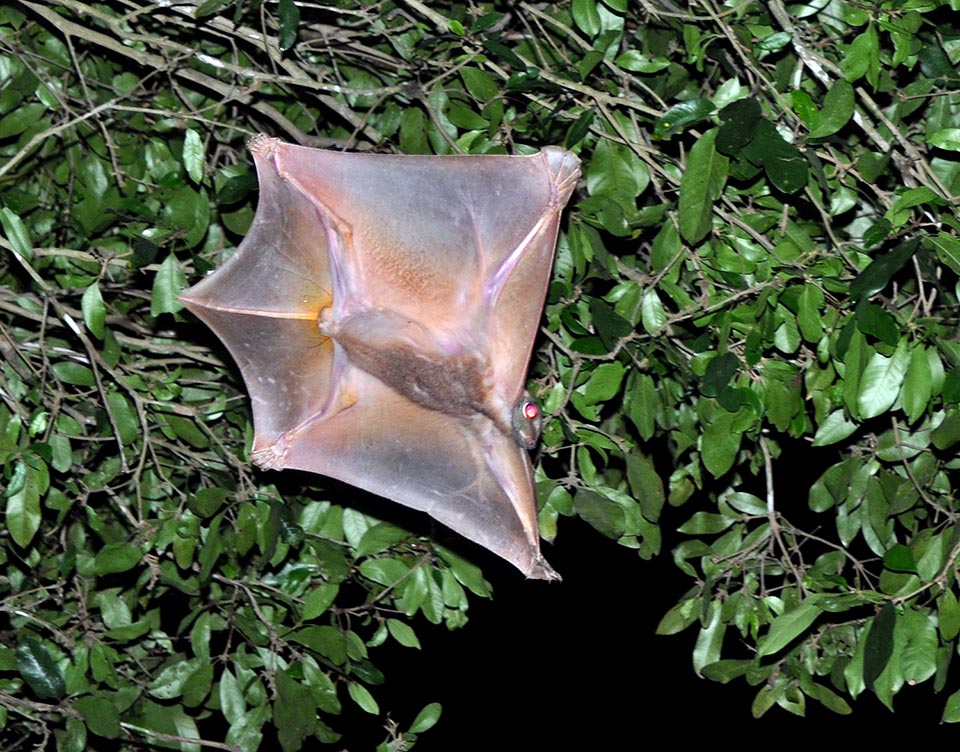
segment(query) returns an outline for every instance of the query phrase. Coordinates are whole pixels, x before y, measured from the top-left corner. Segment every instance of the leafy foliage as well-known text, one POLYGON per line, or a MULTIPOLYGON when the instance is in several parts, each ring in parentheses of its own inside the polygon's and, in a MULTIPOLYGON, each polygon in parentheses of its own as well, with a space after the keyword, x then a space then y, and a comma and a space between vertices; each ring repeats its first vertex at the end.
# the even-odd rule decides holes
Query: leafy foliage
MULTIPOLYGON (((927 681, 946 693, 944 720, 960 721, 960 693, 948 671, 960 631, 956 562, 960 547, 956 493, 960 412, 958 320, 960 152, 957 0, 849 2, 646 4, 591 0, 546 5, 402 1, 310 4, 215 0, 174 4, 19 0, 0 9, 0 399, 0 457, 6 525, 0 540, 0 722, 4 734, 53 739, 58 750, 107 749, 123 742, 189 750, 218 735, 229 749, 254 750, 267 738, 292 751, 312 737, 333 742, 344 702, 378 716, 376 650, 388 641, 419 649, 418 618, 456 628, 467 622, 468 594, 491 595, 479 569, 441 544, 360 512, 343 489, 251 471, 244 457, 252 430, 236 372, 202 329, 182 314, 175 296, 233 248, 253 217, 255 181, 242 142, 260 129, 316 146, 445 154, 522 152, 559 142, 581 154, 585 175, 560 244, 533 381, 547 414, 539 472, 542 531, 552 539, 560 517, 575 515, 646 559, 662 549, 661 521, 685 514, 672 556, 692 585, 660 623, 661 634, 698 629, 692 664, 702 677, 756 685, 755 715, 775 706, 803 715, 808 698, 842 714, 866 690, 890 707, 903 686, 927 681)), ((385 749, 407 748, 441 716, 433 702, 404 730, 389 722, 385 749)))

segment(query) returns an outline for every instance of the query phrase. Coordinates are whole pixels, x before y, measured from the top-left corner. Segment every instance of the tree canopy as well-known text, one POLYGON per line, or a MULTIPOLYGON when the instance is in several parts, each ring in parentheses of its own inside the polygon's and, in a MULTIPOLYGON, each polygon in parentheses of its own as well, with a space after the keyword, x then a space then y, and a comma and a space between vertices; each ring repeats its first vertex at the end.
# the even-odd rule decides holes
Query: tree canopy
POLYGON ((690 581, 659 625, 661 634, 696 631, 692 670, 708 679, 754 686, 753 713, 803 713, 811 701, 847 714, 866 691, 892 709, 895 694, 927 681, 941 694, 944 721, 960 721, 960 686, 950 668, 960 633, 958 458, 960 411, 958 284, 960 277, 960 0, 758 2, 582 0, 546 4, 414 0, 308 3, 293 0, 13 1, 0 7, 0 453, 5 524, 0 537, 0 736, 62 751, 135 748, 256 750, 269 740, 287 752, 338 739, 343 705, 354 704, 385 729, 382 749, 408 749, 439 720, 442 708, 427 700, 419 716, 393 723, 377 702, 377 685, 403 681, 376 668, 386 644, 429 650, 417 637, 423 621, 456 629, 467 625, 471 599, 492 597, 479 552, 411 517, 374 513, 353 490, 319 477, 258 472, 248 463, 251 417, 237 369, 213 337, 181 308, 177 294, 228 257, 249 226, 257 200, 256 179, 244 143, 258 131, 323 148, 425 154, 524 154, 555 143, 579 154, 584 174, 566 215, 529 385, 546 417, 536 461, 542 535, 562 548, 564 526, 587 524, 643 560, 667 553, 690 581), (668 504, 686 517, 678 531, 659 524, 668 504))

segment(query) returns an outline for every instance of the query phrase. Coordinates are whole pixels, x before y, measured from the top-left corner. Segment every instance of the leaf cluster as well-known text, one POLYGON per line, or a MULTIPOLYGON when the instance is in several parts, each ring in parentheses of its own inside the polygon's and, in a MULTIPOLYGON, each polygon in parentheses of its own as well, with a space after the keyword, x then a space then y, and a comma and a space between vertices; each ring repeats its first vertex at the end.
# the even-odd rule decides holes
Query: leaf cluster
MULTIPOLYGON (((958 310, 960 158, 957 0, 753 2, 629 3, 624 0, 573 0, 564 3, 200 1, 176 3, 19 0, 0 9, 0 455, 6 528, 0 536, 0 728, 69 751, 138 743, 186 750, 220 736, 226 749, 252 750, 270 741, 294 751, 313 738, 333 742, 345 701, 378 716, 376 650, 388 641, 418 649, 417 619, 456 628, 467 622, 468 594, 490 597, 480 569, 438 543, 361 512, 346 490, 256 473, 245 462, 252 430, 236 369, 175 300, 181 289, 229 256, 253 217, 256 181, 242 143, 259 130, 318 147, 421 153, 524 153, 554 142, 578 152, 585 168, 561 238, 531 385, 547 416, 537 473, 543 535, 553 539, 561 518, 576 516, 645 559, 662 551, 664 533, 691 587, 661 621, 661 633, 697 629, 693 668, 704 677, 755 685, 754 714, 776 706, 803 715, 808 699, 845 714, 861 692, 872 691, 889 707, 903 686, 925 681, 949 693, 943 718, 960 720, 960 689, 949 671, 960 633, 956 448, 960 438, 958 310)), ((407 748, 440 717, 431 703, 406 729, 387 719, 385 749, 407 748)))

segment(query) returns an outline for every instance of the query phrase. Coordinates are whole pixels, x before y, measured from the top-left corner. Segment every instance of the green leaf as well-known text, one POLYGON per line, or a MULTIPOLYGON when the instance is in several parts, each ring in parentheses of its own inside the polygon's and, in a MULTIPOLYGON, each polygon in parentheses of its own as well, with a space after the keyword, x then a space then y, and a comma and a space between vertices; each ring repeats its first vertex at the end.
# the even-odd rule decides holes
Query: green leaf
POLYGON ((126 627, 132 624, 132 618, 129 606, 118 594, 117 589, 113 588, 108 590, 102 590, 94 596, 94 602, 101 612, 104 625, 109 629, 116 629, 126 627))
POLYGON ((194 183, 199 184, 202 182, 204 175, 204 148, 200 136, 195 130, 187 128, 185 134, 182 157, 184 166, 188 175, 194 183))
POLYGON ((79 698, 72 703, 72 707, 82 716, 90 732, 98 736, 109 739, 117 739, 121 736, 120 716, 115 703, 103 697, 87 695, 79 698))
POLYGON ((410 727, 409 732, 418 734, 426 731, 433 727, 438 721, 441 715, 442 707, 440 703, 434 702, 425 706, 416 717, 410 727))
POLYGON ((232 177, 223 184, 218 193, 218 200, 220 204, 233 204, 244 200, 251 192, 255 191, 257 187, 257 183, 255 175, 251 173, 243 173, 232 177))
POLYGON ((725 659, 705 666, 702 670, 703 677, 720 683, 725 684, 748 673, 754 666, 754 661, 743 659, 725 659))
POLYGON ((611 539, 618 539, 624 534, 626 522, 623 509, 616 503, 593 491, 586 489, 578 489, 574 497, 574 501, 577 514, 601 533, 611 539))
POLYGON ((231 492, 227 489, 218 487, 203 488, 196 492, 191 498, 189 502, 189 507, 198 517, 205 518, 211 517, 220 510, 224 502, 231 496, 231 492))
POLYGON ((626 462, 628 482, 632 493, 639 503, 644 518, 651 522, 657 522, 665 500, 665 493, 662 481, 651 459, 639 453, 628 453, 625 458, 626 462))
POLYGON ((871 628, 867 636, 864 652, 863 678, 867 687, 873 689, 876 681, 886 667, 894 649, 894 631, 897 620, 896 607, 890 602, 886 602, 874 618, 871 628))
POLYGON ((938 646, 938 636, 935 624, 927 615, 912 609, 904 611, 902 622, 906 642, 900 656, 900 668, 905 681, 912 685, 926 681, 936 673, 936 657, 938 646))
POLYGON ((298 28, 300 23, 300 11, 293 0, 278 0, 277 10, 280 22, 279 45, 281 51, 285 51, 293 47, 296 42, 298 28))
MULTIPOLYGON (((916 565, 917 573, 924 582, 933 581, 942 571, 947 558, 949 542, 946 535, 938 534, 931 537, 928 544, 917 560, 916 565)), ((912 498, 914 494, 909 494, 908 498, 912 498)), ((899 505, 895 508, 899 511, 899 505)))
POLYGON ((884 555, 883 559, 884 567, 892 571, 916 573, 917 567, 913 552, 907 547, 901 544, 897 544, 888 550, 884 555))
POLYGON ((83 720, 73 717, 67 717, 64 729, 56 729, 54 732, 57 742, 56 752, 85 752, 89 748, 87 742, 87 728, 83 720))
POLYGON ((575 23, 587 36, 592 38, 600 32, 600 17, 597 9, 595 0, 573 0, 572 4, 570 8, 575 23))
POLYGON ((800 335, 796 317, 784 307, 780 306, 777 310, 777 319, 779 324, 774 335, 774 345, 782 352, 786 354, 792 354, 796 352, 800 345, 800 335))
POLYGON ((406 623, 397 619, 388 619, 387 624, 388 630, 395 640, 405 647, 420 649, 421 647, 418 639, 413 629, 406 623))
POLYGON ((751 712, 754 718, 760 718, 776 703, 777 699, 774 688, 767 684, 764 684, 755 697, 751 707, 751 712))
POLYGON ((762 119, 757 125, 753 138, 749 144, 742 152, 756 166, 762 166, 771 183, 779 190, 788 194, 795 193, 806 185, 810 173, 807 161, 794 145, 787 142, 771 122, 762 119))
POLYGON ((386 558, 364 560, 358 567, 362 575, 384 586, 391 585, 405 577, 410 571, 411 565, 398 559, 386 558))
POLYGON ((304 739, 314 733, 317 725, 317 706, 308 688, 304 686, 291 676, 289 671, 278 671, 275 676, 277 696, 273 704, 273 720, 283 752, 296 752, 300 750, 304 739))
POLYGON ((781 31, 769 35, 761 39, 757 45, 758 48, 765 51, 778 51, 791 42, 791 34, 785 31, 781 31))
POLYGON ((803 686, 803 691, 812 698, 815 699, 832 711, 841 715, 847 715, 852 712, 852 708, 844 699, 824 685, 811 683, 803 686))
POLYGON ((872 261, 850 285, 850 294, 855 299, 870 297, 885 288, 891 279, 915 253, 920 242, 916 240, 911 240, 900 244, 892 251, 872 261))
POLYGON ((820 113, 809 93, 802 90, 795 90, 791 92, 791 98, 794 110, 798 117, 802 120, 809 130, 813 131, 818 126, 820 119, 820 113))
POLYGON ((460 69, 460 75, 466 88, 470 93, 474 97, 481 102, 487 102, 496 98, 499 94, 499 89, 493 79, 485 72, 477 68, 469 66, 466 66, 460 69))
POLYGON ((186 286, 186 278, 175 256, 171 253, 160 265, 155 276, 151 299, 151 315, 157 316, 163 313, 174 313, 182 309, 182 305, 177 298, 186 286))
POLYGON ((329 675, 312 661, 307 661, 302 664, 304 678, 319 709, 328 713, 339 714, 342 709, 337 693, 337 689, 329 675))
POLYGON ((960 274, 960 239, 946 233, 939 233, 932 236, 927 236, 923 239, 923 243, 934 248, 940 261, 948 265, 955 273, 960 274))
POLYGON ((592 297, 589 302, 590 318, 607 351, 612 351, 622 344, 621 340, 631 334, 634 330, 633 326, 610 306, 602 300, 592 297))
POLYGON ((928 350, 924 346, 913 347, 910 353, 910 359, 903 385, 901 400, 903 409, 912 424, 926 412, 933 394, 933 377, 928 350))
POLYGON ((740 447, 743 429, 739 425, 740 419, 739 414, 730 413, 722 409, 718 409, 709 423, 705 426, 699 442, 700 451, 704 465, 714 477, 720 477, 726 474, 732 467, 740 447))
POLYGON ((588 133, 592 124, 596 117, 596 112, 593 108, 583 112, 569 128, 564 139, 564 147, 568 149, 572 149, 582 142, 588 133))
POLYGON ((484 130, 488 128, 490 124, 488 120, 479 115, 466 105, 451 101, 446 114, 450 122, 459 128, 466 130, 484 130))
POLYGON ((17 668, 21 676, 26 682, 36 696, 42 700, 60 700, 66 695, 66 686, 63 673, 51 657, 45 646, 35 637, 26 633, 21 633, 18 638, 17 649, 17 668))
POLYGON ((238 680, 229 668, 224 668, 220 676, 219 693, 220 706, 229 724, 233 725, 239 723, 243 717, 246 709, 246 702, 238 680))
POLYGON ((711 360, 708 365, 701 384, 701 390, 704 395, 712 397, 717 397, 730 383, 740 369, 740 360, 735 354, 727 352, 719 355, 711 360))
POLYGON ((878 36, 875 28, 872 23, 864 32, 857 36, 849 46, 840 63, 845 79, 851 83, 867 75, 871 83, 875 84, 880 64, 879 57, 879 45, 878 36))
POLYGON ((719 659, 726 627, 722 617, 722 605, 717 601, 711 601, 707 610, 706 623, 699 631, 693 653, 693 666, 697 675, 702 675, 702 670, 707 666, 716 663, 719 659))
POLYGON ((348 692, 350 696, 359 707, 371 715, 378 715, 380 711, 378 705, 372 695, 366 687, 356 682, 348 682, 348 692))
POLYGON ((610 141, 601 141, 597 146, 592 157, 586 167, 584 176, 590 196, 606 196, 616 201, 627 214, 635 213, 636 197, 648 186, 649 178, 647 170, 633 151, 617 145, 610 141))
POLYGON ((856 307, 856 323, 861 332, 877 338, 886 345, 893 346, 897 344, 900 332, 895 319, 889 313, 879 306, 862 299, 856 307))
POLYGON ((661 139, 668 139, 674 135, 684 131, 688 127, 709 117, 715 109, 714 105, 709 99, 701 98, 696 98, 673 106, 662 116, 656 122, 654 128, 654 138, 661 139))
MULTIPOLYGON (((70 440, 67 436, 60 434, 55 434, 50 436, 48 443, 51 449, 51 460, 50 465, 57 471, 61 473, 66 473, 70 471, 73 466, 73 460, 72 449, 70 440)), ((50 506, 50 498, 46 501, 50 506)))
POLYGON ((634 372, 629 379, 626 392, 627 398, 625 402, 630 420, 634 423, 641 437, 645 441, 652 437, 656 429, 655 412, 659 400, 655 383, 649 375, 634 372))
POLYGON ((811 284, 805 284, 797 301, 798 306, 797 321, 801 334, 806 342, 817 343, 823 335, 824 327, 821 313, 825 307, 825 297, 822 291, 818 286, 811 284))
POLYGON ((690 244, 697 244, 709 233, 712 224, 713 202, 719 197, 726 179, 729 162, 728 158, 718 153, 715 148, 718 129, 711 129, 693 145, 688 156, 686 169, 681 177, 679 207, 679 224, 681 236, 690 244))
POLYGON ((960 632, 960 603, 953 591, 948 589, 943 591, 937 600, 938 610, 938 623, 940 631, 945 641, 952 641, 960 632))
POLYGON ((0 223, 8 240, 15 251, 28 261, 32 260, 33 254, 33 248, 30 233, 18 215, 7 207, 1 207, 0 212, 0 223))
POLYGON ((697 620, 698 609, 699 603, 694 599, 688 599, 682 601, 670 609, 662 618, 656 630, 656 635, 666 635, 677 634, 687 628, 697 620))
POLYGON ((768 511, 766 503, 755 495, 742 492, 734 492, 724 496, 723 500, 727 503, 734 509, 748 515, 766 515, 768 511))
POLYGON ((431 154, 429 141, 426 133, 427 121, 423 111, 411 107, 405 109, 401 115, 400 132, 400 144, 402 152, 410 154, 431 154))
POLYGON ((326 658, 335 665, 345 664, 348 658, 346 637, 338 628, 326 625, 319 626, 308 626, 297 630, 288 636, 289 640, 310 648, 326 658))
POLYGON ((659 332, 667 322, 667 314, 660 298, 655 289, 651 287, 644 291, 641 301, 641 319, 644 330, 651 334, 655 334, 659 332))
POLYGON ((401 541, 410 538, 410 533, 403 529, 387 523, 378 523, 367 529, 363 534, 357 546, 356 556, 360 558, 385 551, 401 541))
POLYGON ((185 707, 195 708, 201 705, 210 695, 213 684, 214 670, 213 664, 209 662, 202 662, 199 666, 188 678, 183 687, 183 703, 185 707))
POLYGON ((838 409, 829 414, 819 425, 813 441, 812 446, 826 446, 837 443, 847 438, 857 430, 858 424, 849 420, 842 409, 838 409))
POLYGON ((886 357, 877 352, 873 353, 861 376, 858 403, 861 416, 866 419, 878 416, 887 411, 896 401, 910 362, 910 358, 906 345, 906 341, 902 341, 892 356, 886 357))
POLYGON ((616 58, 614 64, 626 70, 647 74, 650 74, 658 72, 670 66, 670 61, 662 57, 650 58, 643 54, 637 50, 627 50, 616 58))
POLYGON ((914 207, 921 207, 926 208, 930 205, 940 205, 942 201, 936 192, 925 186, 921 186, 914 188, 910 188, 904 191, 887 211, 884 216, 890 223, 892 227, 900 228, 907 224, 911 219, 914 207))
POLYGON ((198 449, 203 449, 210 445, 210 441, 209 437, 193 420, 175 415, 168 415, 164 418, 168 426, 178 438, 182 439, 192 446, 198 449))
POLYGON ((721 532, 736 521, 732 518, 724 515, 702 511, 698 511, 686 522, 678 528, 679 531, 691 535, 707 535, 721 532))
POLYGON ((946 450, 960 442, 960 414, 951 411, 944 418, 931 434, 931 438, 935 447, 942 451, 946 450))
POLYGON ((731 157, 737 156, 746 145, 751 141, 762 118, 762 112, 759 102, 753 98, 746 98, 732 102, 720 111, 719 116, 721 123, 716 142, 717 151, 731 157))
POLYGON ((189 248, 193 248, 199 244, 208 232, 211 208, 209 199, 203 189, 197 190, 188 185, 183 184, 175 188, 167 197, 162 209, 163 224, 182 239, 182 244, 189 248))
POLYGON ((438 547, 438 553, 450 566, 458 582, 476 595, 488 598, 492 595, 489 583, 483 579, 482 571, 478 567, 443 547, 438 547))
POLYGON ((339 584, 325 584, 317 587, 310 591, 304 598, 303 602, 302 619, 305 621, 310 621, 325 612, 333 603, 339 591, 339 584))
POLYGON ((576 395, 582 395, 582 402, 587 406, 609 401, 619 393, 621 388, 623 379, 626 372, 624 367, 618 362, 604 363, 595 368, 587 382, 576 390, 576 395))
POLYGON ((98 283, 94 283, 88 286, 81 299, 81 309, 84 322, 91 333, 99 339, 104 339, 106 309, 98 283))
POLYGON ((98 575, 105 575, 128 571, 138 564, 143 555, 139 548, 133 545, 121 543, 108 543, 98 552, 94 560, 93 572, 98 575))
POLYGON ((960 689, 949 696, 946 702, 942 718, 942 722, 947 723, 955 723, 960 722, 960 689))
POLYGON ((610 234, 620 237, 630 235, 630 229, 624 209, 622 205, 608 196, 604 195, 597 195, 585 199, 580 202, 579 207, 584 216, 594 218, 597 223, 610 234))
POLYGON ((160 699, 169 700, 180 696, 187 681, 200 665, 200 658, 188 660, 180 660, 169 664, 158 674, 148 688, 150 694, 160 699))
POLYGON ((107 392, 106 399, 121 442, 124 446, 128 446, 141 436, 140 425, 137 414, 126 397, 118 392, 107 392))
POLYGON ((53 365, 53 371, 58 378, 65 383, 80 386, 94 386, 96 383, 92 370, 86 366, 70 361, 61 361, 53 365))
POLYGON ((822 612, 813 598, 807 598, 798 605, 794 610, 788 611, 773 619, 766 634, 759 642, 758 656, 762 657, 777 653, 802 634, 810 627, 822 612))
POLYGON ((193 651, 196 656, 204 660, 208 660, 210 655, 210 640, 212 631, 213 617, 209 611, 205 611, 196 618, 190 631, 190 640, 193 651))
POLYGON ((5 139, 23 133, 36 124, 46 111, 45 105, 38 103, 30 103, 17 108, 0 119, 0 139, 5 139))
POLYGON ((195 18, 200 19, 210 15, 214 15, 228 0, 207 0, 198 7, 194 13, 195 18))
MULTIPOLYGON (((265 704, 257 707, 244 714, 237 722, 231 725, 225 740, 227 744, 234 745, 244 752, 258 752, 262 749, 263 727, 270 718, 270 708, 265 704)), ((324 741, 336 741, 334 739, 324 741)))
POLYGON ((932 146, 952 151, 960 151, 960 128, 944 128, 931 134, 928 143, 932 146))
POLYGON ((30 545, 40 526, 41 520, 40 495, 47 472, 45 464, 38 457, 32 456, 16 462, 12 476, 6 491, 6 527, 15 543, 24 548, 30 545))
POLYGON ((852 85, 844 79, 837 79, 831 86, 824 100, 818 125, 809 133, 809 138, 814 139, 823 138, 834 134, 846 125, 853 116, 855 104, 855 93, 852 85))

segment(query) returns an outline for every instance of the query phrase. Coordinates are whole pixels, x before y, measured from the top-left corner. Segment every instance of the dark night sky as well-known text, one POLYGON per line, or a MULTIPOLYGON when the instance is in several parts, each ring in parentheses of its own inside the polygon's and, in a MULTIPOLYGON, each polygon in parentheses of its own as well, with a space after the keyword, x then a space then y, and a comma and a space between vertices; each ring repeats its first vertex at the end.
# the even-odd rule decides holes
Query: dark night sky
MULTIPOLYGON (((438 725, 420 737, 416 750, 626 749, 643 743, 650 733, 667 733, 684 743, 715 742, 736 729, 735 737, 763 739, 787 731, 791 738, 869 740, 909 730, 927 742, 942 738, 956 743, 960 728, 938 724, 947 694, 935 695, 929 684, 901 690, 895 699, 896 714, 891 713, 869 692, 859 696, 851 716, 839 717, 809 699, 805 720, 774 707, 759 721, 751 717, 750 706, 757 689, 740 680, 725 685, 697 678, 690 664, 696 629, 672 636, 656 636, 658 620, 692 584, 667 555, 643 562, 635 552, 608 541, 580 520, 562 520, 558 546, 545 545, 545 555, 565 579, 561 584, 526 581, 513 568, 492 558, 478 561, 495 588, 493 601, 471 600, 469 625, 454 632, 419 621, 416 626, 424 650, 371 656, 388 679, 373 691, 379 702, 404 728, 425 703, 439 700, 445 709, 438 725)), ((350 729, 343 741, 352 752, 373 748, 385 733, 352 711, 341 720, 340 730, 350 729), (370 727, 355 736, 360 725, 370 727)))

